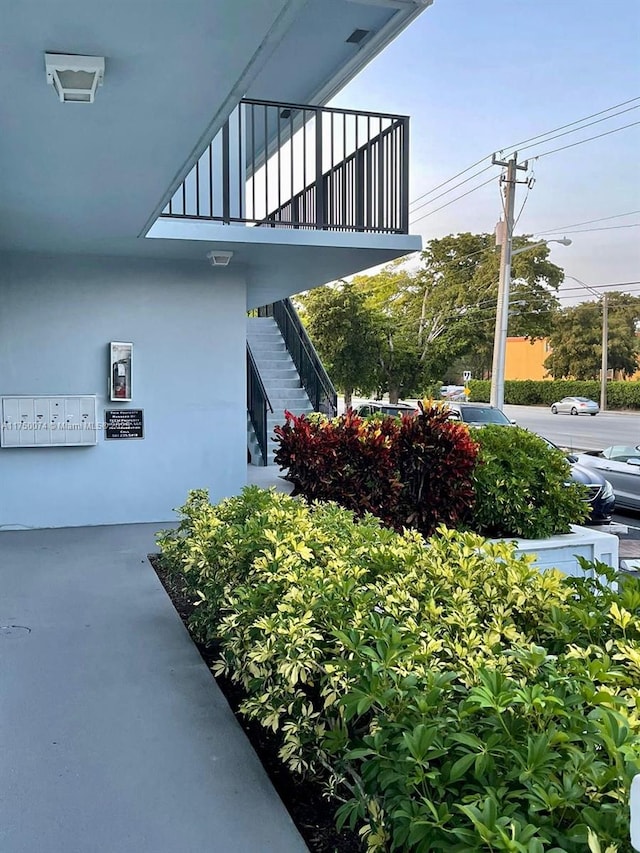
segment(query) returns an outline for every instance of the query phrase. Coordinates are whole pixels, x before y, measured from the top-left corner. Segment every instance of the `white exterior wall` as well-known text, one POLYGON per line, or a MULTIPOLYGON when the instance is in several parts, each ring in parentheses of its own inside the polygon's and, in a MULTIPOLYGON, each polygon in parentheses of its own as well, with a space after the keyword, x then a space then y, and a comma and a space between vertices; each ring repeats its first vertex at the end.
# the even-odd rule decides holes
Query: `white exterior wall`
POLYGON ((246 480, 246 376, 245 347, 246 285, 243 276, 232 270, 215 270, 205 263, 88 256, 0 255, 0 395, 98 395, 98 421, 104 420, 104 408, 144 409, 145 439, 107 441, 99 431, 97 447, 0 448, 0 528, 72 526, 173 520, 173 509, 183 503, 190 488, 208 487, 213 501, 238 492, 246 480), (116 403, 108 400, 108 342, 133 341, 132 402, 116 403))

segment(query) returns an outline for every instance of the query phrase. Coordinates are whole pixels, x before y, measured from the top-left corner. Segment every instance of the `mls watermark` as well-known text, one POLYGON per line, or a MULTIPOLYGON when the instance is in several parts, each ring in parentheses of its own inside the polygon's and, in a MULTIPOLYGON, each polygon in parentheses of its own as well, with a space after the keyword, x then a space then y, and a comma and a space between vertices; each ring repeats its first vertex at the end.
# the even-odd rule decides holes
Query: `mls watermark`
POLYGON ((40 420, 36 421, 8 421, 2 424, 2 428, 7 431, 23 431, 27 432, 44 431, 104 431, 107 425, 103 422, 94 423, 86 420, 81 422, 59 421, 51 421, 40 420))

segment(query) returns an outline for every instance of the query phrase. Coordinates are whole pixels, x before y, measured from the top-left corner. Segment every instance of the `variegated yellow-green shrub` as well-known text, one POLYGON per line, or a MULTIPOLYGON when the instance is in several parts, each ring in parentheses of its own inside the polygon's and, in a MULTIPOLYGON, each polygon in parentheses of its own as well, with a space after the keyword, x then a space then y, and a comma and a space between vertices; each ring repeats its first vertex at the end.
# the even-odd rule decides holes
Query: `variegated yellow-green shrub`
POLYGON ((626 796, 632 775, 640 770, 640 586, 630 578, 617 591, 594 580, 567 578, 555 572, 540 573, 508 543, 490 544, 477 535, 442 529, 427 542, 414 531, 396 534, 369 516, 359 520, 333 503, 309 506, 289 497, 251 487, 240 496, 210 507, 205 492, 192 492, 177 529, 159 537, 165 565, 182 576, 198 605, 192 626, 199 640, 215 640, 222 649, 216 671, 225 673, 247 691, 242 712, 280 735, 282 760, 295 772, 320 778, 333 798, 339 824, 359 826, 367 850, 544 853, 629 850, 626 796))

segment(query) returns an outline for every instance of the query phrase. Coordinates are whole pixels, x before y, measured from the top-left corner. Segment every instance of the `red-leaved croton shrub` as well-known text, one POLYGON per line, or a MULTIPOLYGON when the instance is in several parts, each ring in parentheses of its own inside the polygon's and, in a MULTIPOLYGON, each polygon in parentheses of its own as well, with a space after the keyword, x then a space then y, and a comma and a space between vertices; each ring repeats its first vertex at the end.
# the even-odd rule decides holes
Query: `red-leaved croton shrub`
POLYGON ((401 488, 397 475, 397 438, 401 424, 395 419, 365 420, 349 410, 342 417, 331 420, 315 415, 310 418, 285 412, 285 425, 274 428, 280 446, 275 456, 276 464, 288 469, 286 478, 294 484, 293 495, 302 495, 308 500, 334 501, 360 515, 370 512, 391 525, 395 526, 395 509, 401 488))
POLYGON ((363 419, 349 409, 342 417, 329 420, 314 416, 296 416, 287 412, 285 424, 274 429, 280 446, 274 459, 280 467, 288 469, 286 478, 294 484, 293 495, 302 495, 308 500, 332 500, 360 515, 370 512, 394 528, 413 527, 428 537, 441 522, 453 526, 466 517, 473 503, 474 495, 471 477, 478 448, 463 425, 452 422, 439 407, 420 407, 420 415, 363 419))
POLYGON ((415 528, 428 537, 441 522, 453 528, 469 516, 475 500, 475 492, 472 477, 479 448, 464 424, 450 420, 447 411, 440 406, 425 407, 419 402, 420 415, 403 419, 396 441, 398 475, 402 484, 397 513, 403 525, 415 528))

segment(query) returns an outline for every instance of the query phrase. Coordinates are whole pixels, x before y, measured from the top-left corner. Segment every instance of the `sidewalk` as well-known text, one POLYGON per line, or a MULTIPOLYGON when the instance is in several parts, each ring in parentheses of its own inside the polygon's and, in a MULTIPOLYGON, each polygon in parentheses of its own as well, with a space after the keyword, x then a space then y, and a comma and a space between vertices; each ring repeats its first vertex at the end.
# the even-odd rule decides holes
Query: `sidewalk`
POLYGON ((5 853, 266 853, 302 853, 307 849, 147 560, 158 524, 0 533, 0 742, 3 756, 0 789, 0 849, 5 853))

